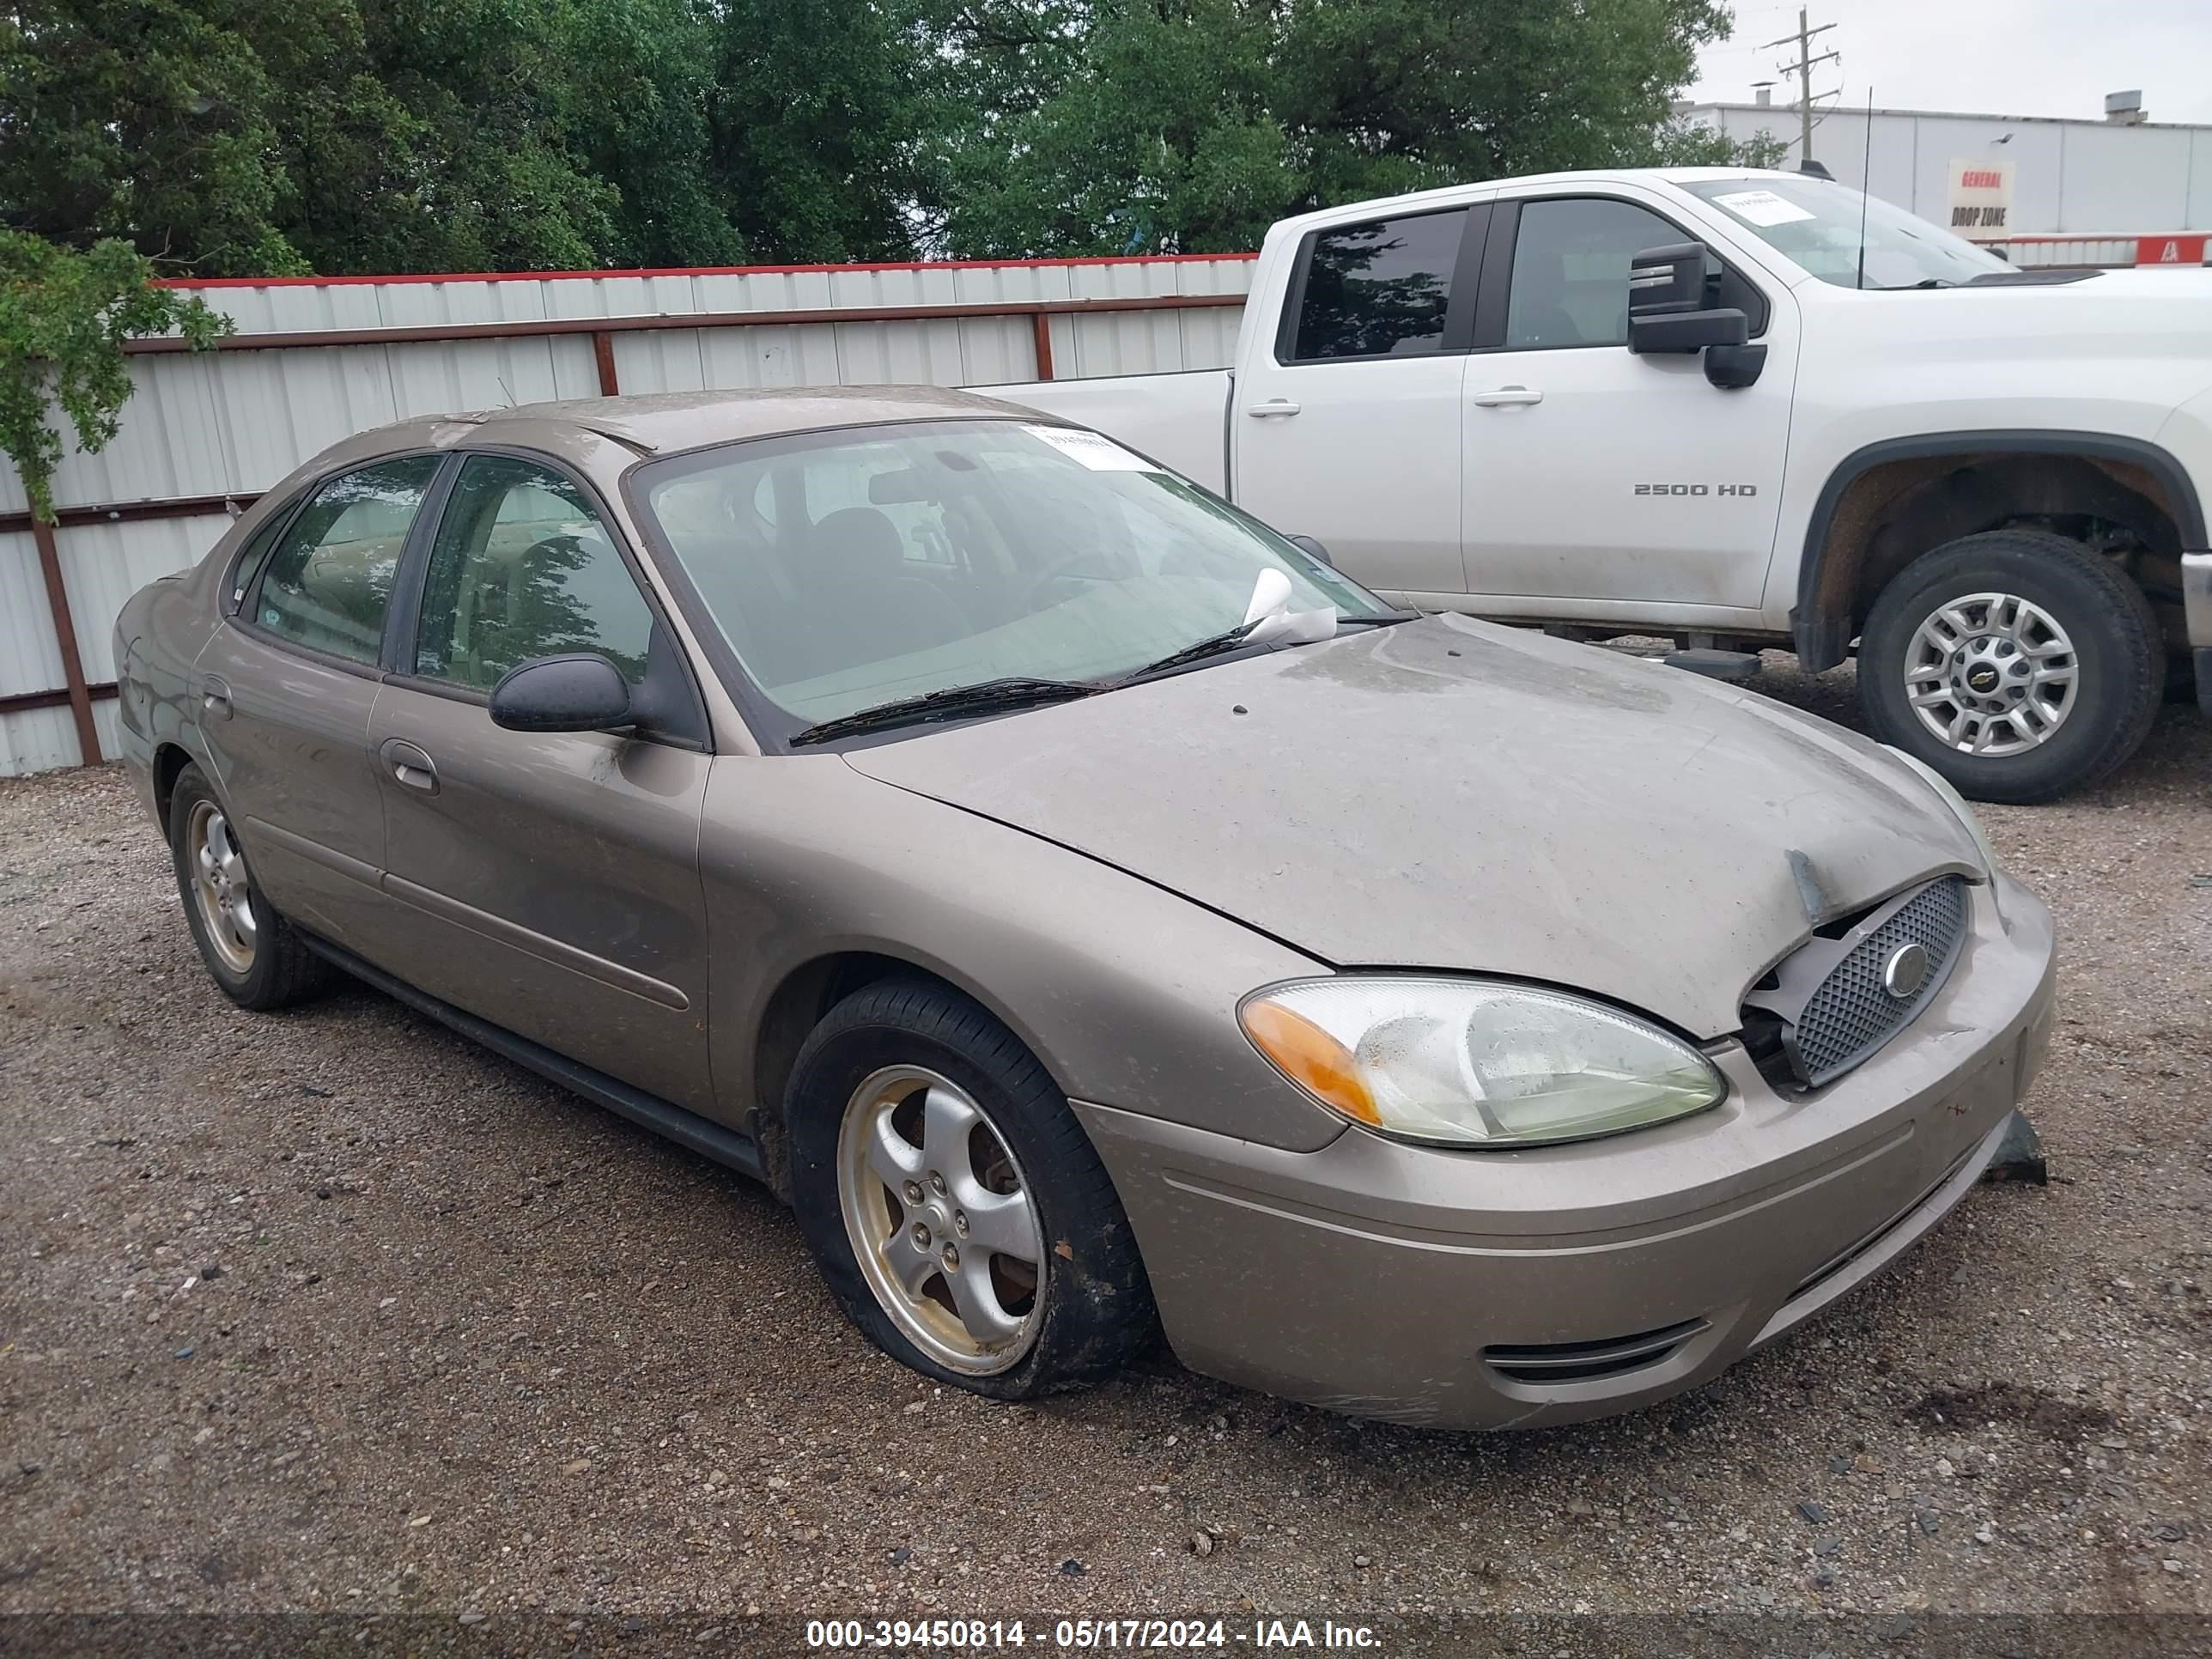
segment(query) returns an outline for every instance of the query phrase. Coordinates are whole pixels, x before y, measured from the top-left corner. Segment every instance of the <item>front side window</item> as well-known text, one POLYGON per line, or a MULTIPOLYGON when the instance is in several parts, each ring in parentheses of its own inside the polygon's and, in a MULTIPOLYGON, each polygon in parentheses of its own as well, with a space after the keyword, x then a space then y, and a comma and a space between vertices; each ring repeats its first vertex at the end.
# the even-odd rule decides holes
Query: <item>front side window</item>
POLYGON ((1687 183, 1684 187, 1727 214, 1734 224, 1756 236, 1820 281, 1837 286, 1898 289, 1957 286, 2013 270, 2003 259, 1911 213, 1831 181, 1788 175, 1765 175, 1687 183))
POLYGON ((1661 216, 1635 204, 1613 198, 1577 198, 1527 202, 1521 210, 1512 265, 1504 346, 1508 350, 1625 345, 1627 338, 1628 276, 1635 253, 1686 240, 1680 231, 1661 216))
POLYGON ((392 583, 410 528, 442 458, 427 454, 382 462, 332 480, 320 488, 285 532, 267 560, 255 601, 254 621, 269 632, 309 648, 365 664, 378 662, 392 583))
POLYGON ((509 669, 539 657, 580 653, 604 655, 635 684, 644 678, 653 616, 597 513, 574 483, 550 468, 512 457, 475 454, 465 462, 441 520, 428 570, 412 670, 421 676, 488 692, 509 669))
POLYGON ((1108 682, 1242 623, 1262 571, 1281 571, 1292 590, 1288 608, 1360 620, 1395 615, 1373 596, 1214 496, 1092 433, 1012 420, 905 424, 736 444, 647 465, 635 477, 641 514, 672 553, 746 677, 797 726, 814 724, 906 697, 1011 678, 1108 682))
POLYGON ((1464 209, 1331 228, 1316 234, 1312 241, 1300 301, 1293 356, 1297 362, 1364 356, 1427 355, 1441 350, 1454 270, 1466 217, 1464 209))

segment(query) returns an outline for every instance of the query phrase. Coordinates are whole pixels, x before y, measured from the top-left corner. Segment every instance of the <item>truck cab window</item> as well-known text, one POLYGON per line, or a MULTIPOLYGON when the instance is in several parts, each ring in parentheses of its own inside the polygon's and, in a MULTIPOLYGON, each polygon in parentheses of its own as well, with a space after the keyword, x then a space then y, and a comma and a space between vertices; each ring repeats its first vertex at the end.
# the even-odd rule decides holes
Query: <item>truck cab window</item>
POLYGON ((1505 343, 1507 350, 1624 345, 1627 340, 1627 271, 1636 252, 1686 240, 1680 229, 1642 206, 1618 199, 1578 198, 1527 202, 1521 210, 1511 274, 1505 343))
POLYGON ((1293 356, 1300 362, 1350 357, 1428 355, 1441 349, 1452 279, 1466 216, 1463 209, 1334 228, 1312 237, 1300 290, 1293 356))

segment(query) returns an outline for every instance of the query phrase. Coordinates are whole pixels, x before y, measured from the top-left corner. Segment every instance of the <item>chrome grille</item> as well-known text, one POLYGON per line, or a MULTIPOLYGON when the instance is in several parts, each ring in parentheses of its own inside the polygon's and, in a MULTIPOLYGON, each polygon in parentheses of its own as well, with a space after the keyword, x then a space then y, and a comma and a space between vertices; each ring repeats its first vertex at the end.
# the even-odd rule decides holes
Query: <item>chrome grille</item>
POLYGON ((1815 938, 1799 948, 1747 1002, 1747 1030, 1751 1030, 1753 1012, 1781 1020, 1780 1042, 1795 1080, 1804 1087, 1818 1087, 1844 1074, 1878 1049, 1912 1019, 1943 985, 1960 956, 1970 924, 1970 889, 1963 878, 1949 875, 1877 908, 1841 936, 1815 938), (1924 974, 1910 994, 1899 997, 1884 985, 1887 966, 1900 950, 1915 944, 1925 952, 1924 974))

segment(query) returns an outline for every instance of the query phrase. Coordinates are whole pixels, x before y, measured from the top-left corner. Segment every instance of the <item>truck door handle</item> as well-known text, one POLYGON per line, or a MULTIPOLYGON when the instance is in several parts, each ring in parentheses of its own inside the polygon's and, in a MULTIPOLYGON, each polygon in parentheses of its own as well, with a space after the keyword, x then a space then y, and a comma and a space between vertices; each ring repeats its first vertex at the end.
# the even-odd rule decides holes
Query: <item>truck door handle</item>
POLYGON ((229 689, 225 682, 219 678, 210 676, 204 680, 200 688, 204 714, 212 719, 225 720, 229 719, 233 712, 229 689))
POLYGON ((1276 398, 1247 407, 1248 415, 1255 418, 1265 418, 1297 416, 1300 411, 1301 404, 1292 400, 1276 398))
POLYGON ((1518 385, 1508 386, 1474 394, 1472 401, 1476 406, 1487 408, 1540 404, 1543 396, 1542 392, 1518 385))
POLYGON ((380 755, 396 781, 403 786, 428 794, 436 794, 440 787, 434 763, 427 752, 411 742, 396 738, 386 740, 380 747, 380 755))

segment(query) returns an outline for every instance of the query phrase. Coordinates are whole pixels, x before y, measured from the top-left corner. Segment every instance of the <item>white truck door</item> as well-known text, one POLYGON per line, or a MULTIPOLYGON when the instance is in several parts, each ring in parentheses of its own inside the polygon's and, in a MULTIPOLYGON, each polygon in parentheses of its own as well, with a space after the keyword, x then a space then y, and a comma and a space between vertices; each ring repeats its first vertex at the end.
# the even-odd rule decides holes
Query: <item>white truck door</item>
POLYGON ((1284 301, 1271 328, 1256 294, 1230 405, 1235 500, 1283 533, 1316 537, 1347 574, 1384 592, 1461 590, 1460 519, 1465 338, 1469 333, 1484 206, 1463 206, 1311 230, 1297 243, 1284 301), (1479 228, 1466 238, 1471 211, 1479 228))
POLYGON ((1758 608, 1777 532, 1797 354, 1795 304, 1778 284, 1771 295, 1735 269, 1721 266, 1723 304, 1742 303, 1769 355, 1757 383, 1726 392, 1708 383, 1698 356, 1635 356, 1626 348, 1629 263, 1638 252, 1669 244, 1711 240, 1641 203, 1587 190, 1499 200, 1492 209, 1466 386, 1463 534, 1468 588, 1486 614, 1607 617, 1607 605, 1758 608))

